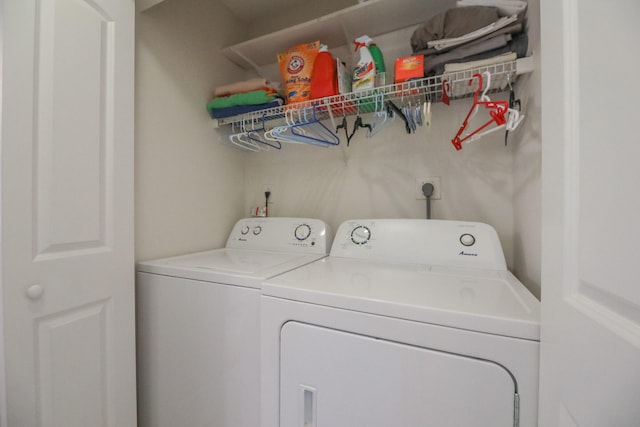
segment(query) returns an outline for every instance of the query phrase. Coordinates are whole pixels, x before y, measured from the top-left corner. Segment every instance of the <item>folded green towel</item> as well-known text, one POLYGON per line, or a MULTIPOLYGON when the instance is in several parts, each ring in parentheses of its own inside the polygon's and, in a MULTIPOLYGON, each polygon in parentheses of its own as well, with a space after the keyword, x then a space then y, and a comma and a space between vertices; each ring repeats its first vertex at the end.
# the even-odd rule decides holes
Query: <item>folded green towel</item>
POLYGON ((232 107, 246 105, 259 105, 269 103, 277 98, 277 94, 268 94, 266 90, 257 90, 251 92, 235 94, 228 96, 215 98, 208 102, 207 107, 208 110, 232 107))

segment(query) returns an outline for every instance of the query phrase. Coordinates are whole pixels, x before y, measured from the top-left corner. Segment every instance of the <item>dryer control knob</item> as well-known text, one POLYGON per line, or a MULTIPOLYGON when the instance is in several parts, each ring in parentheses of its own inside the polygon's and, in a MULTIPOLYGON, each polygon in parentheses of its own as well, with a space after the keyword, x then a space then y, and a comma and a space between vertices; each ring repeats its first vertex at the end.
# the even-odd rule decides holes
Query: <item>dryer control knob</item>
POLYGON ((249 226, 244 226, 240 231, 242 235, 244 235, 248 234, 249 230, 250 230, 249 226))
POLYGON ((311 234, 311 227, 307 224, 301 224, 296 227, 294 234, 296 239, 300 241, 303 241, 307 239, 311 234))
POLYGON ((262 231, 262 227, 258 225, 259 226, 255 226, 253 230, 253 234, 255 235, 259 235, 262 231))
POLYGON ((471 246, 475 244, 476 240, 474 236, 470 234, 467 233, 460 236, 460 242, 465 246, 471 246))
POLYGON ((352 230, 351 234, 351 238, 352 242, 358 245, 364 245, 370 240, 371 236, 371 232, 369 228, 365 226, 358 226, 352 230))

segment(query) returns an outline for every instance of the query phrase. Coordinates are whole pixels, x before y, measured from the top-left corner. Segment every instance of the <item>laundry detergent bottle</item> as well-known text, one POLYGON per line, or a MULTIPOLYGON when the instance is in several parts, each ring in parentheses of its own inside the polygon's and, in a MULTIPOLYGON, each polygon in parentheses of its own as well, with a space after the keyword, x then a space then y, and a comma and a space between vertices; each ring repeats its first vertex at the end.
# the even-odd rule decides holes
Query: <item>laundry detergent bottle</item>
POLYGON ((365 35, 354 40, 355 47, 355 51, 359 53, 359 59, 353 71, 352 86, 352 91, 357 91, 371 89, 375 87, 376 70, 374 61, 368 46, 373 40, 369 37, 365 35))
POLYGON ((336 95, 338 94, 338 85, 336 61, 328 50, 327 46, 323 44, 320 48, 315 60, 311 77, 311 99, 316 99, 336 95))
POLYGON ((376 71, 375 84, 376 87, 383 86, 386 84, 386 68, 383 56, 381 51, 379 47, 375 43, 371 43, 368 48, 373 59, 375 66, 376 71))

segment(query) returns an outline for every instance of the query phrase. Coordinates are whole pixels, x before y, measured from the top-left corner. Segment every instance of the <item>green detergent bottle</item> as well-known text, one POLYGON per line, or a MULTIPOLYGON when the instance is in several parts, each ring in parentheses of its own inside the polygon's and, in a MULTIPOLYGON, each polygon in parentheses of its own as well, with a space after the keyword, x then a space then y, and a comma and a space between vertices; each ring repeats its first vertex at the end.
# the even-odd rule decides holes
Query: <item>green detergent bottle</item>
POLYGON ((378 46, 372 42, 368 47, 372 58, 375 64, 376 73, 375 82, 375 86, 377 87, 386 85, 386 69, 385 64, 382 53, 378 46))

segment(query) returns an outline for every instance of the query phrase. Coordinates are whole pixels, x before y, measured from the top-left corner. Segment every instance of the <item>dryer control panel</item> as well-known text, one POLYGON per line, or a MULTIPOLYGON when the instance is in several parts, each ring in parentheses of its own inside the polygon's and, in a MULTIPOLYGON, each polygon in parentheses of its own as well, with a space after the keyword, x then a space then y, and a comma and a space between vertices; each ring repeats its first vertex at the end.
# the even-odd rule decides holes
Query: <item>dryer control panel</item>
POLYGON ((297 252, 313 254, 327 254, 332 242, 332 235, 328 225, 322 220, 311 218, 258 217, 241 219, 237 222, 231 232, 227 241, 226 248, 291 252, 297 252))
POLYGON ((494 228, 484 223, 456 221, 408 219, 365 219, 347 221, 341 224, 336 234, 330 255, 336 257, 355 258, 396 262, 409 262, 430 265, 480 268, 494 270, 506 270, 506 264, 502 248, 497 234, 494 228))

